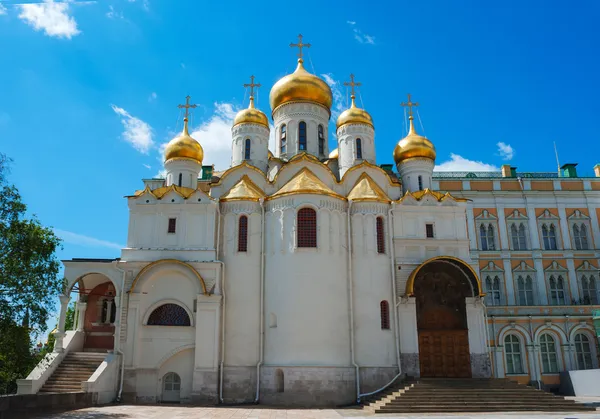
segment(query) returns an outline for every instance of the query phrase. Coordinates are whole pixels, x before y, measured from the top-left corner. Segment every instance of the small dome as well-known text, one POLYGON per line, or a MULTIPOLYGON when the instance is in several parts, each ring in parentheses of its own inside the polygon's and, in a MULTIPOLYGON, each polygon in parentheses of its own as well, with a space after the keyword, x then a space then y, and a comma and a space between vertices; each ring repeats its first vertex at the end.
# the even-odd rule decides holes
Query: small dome
POLYGON ((351 107, 340 114, 337 120, 336 125, 336 129, 338 129, 342 126, 346 124, 365 124, 370 126, 374 128, 372 117, 370 115, 366 110, 358 108, 355 104, 355 98, 353 95, 352 98, 351 107))
POLYGON ((306 71, 303 65, 303 60, 299 58, 297 68, 293 73, 282 78, 272 87, 270 94, 270 103, 272 111, 281 105, 286 103, 295 101, 312 102, 325 106, 329 112, 333 101, 331 89, 324 80, 306 71))
POLYGON ((188 130, 188 123, 187 118, 184 118, 184 127, 181 134, 170 141, 167 145, 164 152, 165 162, 174 158, 181 158, 194 160, 200 164, 202 164, 203 156, 203 149, 199 142, 190 136, 188 130))
POLYGON ((415 158, 427 158, 433 160, 436 158, 436 152, 433 143, 425 137, 418 135, 414 128, 413 117, 409 116, 410 124, 409 134, 406 137, 399 141, 394 150, 393 156, 396 163, 399 163, 408 159, 415 158))
POLYGON ((328 157, 330 158, 328 159, 338 159, 339 155, 339 150, 340 149, 336 148, 335 149, 331 151, 328 157))
POLYGON ((234 118, 233 127, 239 124, 246 123, 250 123, 259 124, 264 126, 269 130, 269 124, 267 116, 263 112, 258 109, 254 108, 254 99, 251 95, 250 99, 250 103, 249 107, 238 112, 234 118))

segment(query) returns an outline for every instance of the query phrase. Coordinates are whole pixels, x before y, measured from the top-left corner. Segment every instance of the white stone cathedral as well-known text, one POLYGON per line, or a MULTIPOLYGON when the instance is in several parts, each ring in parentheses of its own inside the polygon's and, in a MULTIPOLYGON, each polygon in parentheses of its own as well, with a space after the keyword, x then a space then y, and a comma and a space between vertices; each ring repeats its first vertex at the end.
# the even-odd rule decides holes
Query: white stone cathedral
MULTIPOLYGON (((255 107, 252 94, 248 108, 238 112, 232 127, 232 166, 219 174, 203 161, 202 138, 193 139, 188 133, 187 108, 183 131, 166 146, 164 165, 167 178, 144 180, 145 187, 128 197, 129 221, 127 245, 116 260, 75 259, 64 262, 69 289, 78 289, 76 330, 63 330, 68 297, 63 297, 55 351, 49 368, 40 367, 20 383, 20 393, 37 392, 69 353, 102 352, 107 356, 99 369, 82 387, 97 394, 100 401, 119 399, 140 402, 254 402, 291 405, 344 405, 405 376, 466 377, 514 376, 522 381, 541 380, 534 359, 508 371, 501 339, 514 335, 521 339, 523 354, 536 336, 522 336, 518 325, 509 332, 509 311, 499 312, 493 326, 487 317, 490 306, 506 309, 521 304, 516 272, 540 269, 544 284, 544 265, 538 265, 535 252, 515 252, 504 217, 506 209, 522 205, 507 198, 501 208, 486 198, 477 211, 477 199, 512 180, 509 175, 489 181, 490 189, 474 187, 476 175, 460 174, 449 180, 434 178, 435 149, 431 141, 415 132, 409 96, 410 130, 393 151, 397 172, 389 165, 376 166, 374 122, 368 112, 355 106, 353 77, 351 106, 335 120, 337 148, 329 152, 332 93, 325 81, 306 71, 300 57, 296 70, 273 85, 269 96, 277 148, 269 152, 270 118, 255 107), (502 295, 496 301, 496 281, 502 280, 502 295)), ((598 215, 586 209, 590 235, 598 239, 598 215)), ((598 253, 590 250, 588 269, 596 270, 598 253)), ((581 192, 575 193, 572 207, 578 207, 581 192)), ((600 206, 599 191, 592 198, 600 206)), ((597 368, 595 344, 592 360, 597 368)))

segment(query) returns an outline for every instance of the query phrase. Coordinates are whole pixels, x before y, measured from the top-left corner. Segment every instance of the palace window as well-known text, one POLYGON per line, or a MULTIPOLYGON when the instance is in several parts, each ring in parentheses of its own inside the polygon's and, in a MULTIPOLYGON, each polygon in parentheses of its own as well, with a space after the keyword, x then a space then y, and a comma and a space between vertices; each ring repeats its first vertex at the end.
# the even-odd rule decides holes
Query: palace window
POLYGON ((516 223, 511 225, 511 238, 513 250, 527 250, 526 229, 524 223, 516 223))
POLYGON ((245 140, 244 156, 244 160, 250 160, 251 150, 251 141, 249 138, 245 140))
POLYGON ((180 173, 178 177, 178 186, 181 187, 182 185, 182 173, 180 173))
POLYGON ((502 305, 502 300, 501 283, 500 279, 497 275, 492 278, 492 277, 488 275, 485 280, 486 292, 485 300, 488 305, 502 305))
POLYGON ((565 296, 564 281, 562 276, 555 277, 554 275, 550 275, 549 282, 551 301, 551 305, 565 305, 565 296))
POLYGON ((318 139, 319 155, 324 155, 325 151, 325 149, 324 144, 325 146, 324 130, 323 125, 319 125, 318 128, 318 139))
POLYGON ((486 225, 481 223, 480 228, 480 235, 481 249, 484 251, 491 251, 495 250, 495 240, 494 227, 490 224, 486 225))
POLYGON ((575 336, 575 346, 577 363, 577 367, 579 370, 594 369, 592 358, 592 354, 590 340, 586 334, 580 333, 575 336))
POLYGON ((533 305, 534 303, 533 281, 531 276, 527 275, 525 279, 519 275, 517 279, 518 295, 518 304, 524 306, 533 305))
POLYGON ((418 178, 418 188, 421 192, 423 189, 423 180, 421 175, 419 175, 418 178))
POLYGON ((426 237, 429 238, 434 238, 434 228, 433 224, 426 224, 426 237))
POLYGON ((557 250, 556 228, 553 223, 548 224, 544 223, 542 226, 542 233, 544 249, 547 250, 557 250))
POLYGON ((573 229, 573 237, 576 250, 588 250, 589 248, 587 233, 587 228, 584 222, 580 224, 573 224, 572 231, 573 229))
POLYGON ((248 217, 244 215, 239 217, 238 226, 238 252, 247 252, 248 240, 248 217))
POLYGON ((362 140, 359 138, 357 138, 356 141, 356 158, 359 159, 363 159, 362 146, 362 140))
POLYGON ((390 328, 389 304, 387 300, 384 300, 380 302, 380 309, 381 325, 381 329, 384 330, 389 330, 390 328))
POLYGON ((317 218, 316 211, 311 208, 303 208, 298 211, 297 218, 297 246, 300 248, 317 248, 317 218))
POLYGON ((520 342, 518 337, 512 334, 506 336, 504 342, 505 352, 506 358, 507 374, 524 374, 520 342))
POLYGON ((285 154, 287 150, 287 139, 286 135, 287 129, 285 124, 283 124, 280 129, 280 154, 285 154))
POLYGON ((189 316, 186 310, 177 304, 167 303, 156 308, 150 315, 148 319, 147 325, 168 326, 190 326, 191 324, 189 316))
POLYGON ((381 254, 385 253, 385 243, 384 224, 384 220, 381 216, 376 219, 377 253, 381 254))
POLYGON ((589 276, 583 275, 581 277, 581 283, 583 299, 583 304, 592 304, 594 305, 599 304, 597 283, 595 277, 592 275, 589 276))
POLYGON ((559 373, 557 352, 556 348, 555 339, 550 334, 546 333, 540 336, 540 350, 542 361, 542 373, 559 373))
POLYGON ((169 218, 168 221, 168 233, 172 234, 176 233, 176 218, 169 218))
POLYGON ((299 151, 306 151, 307 149, 307 134, 306 123, 302 121, 302 122, 299 123, 298 140, 298 147, 299 151))

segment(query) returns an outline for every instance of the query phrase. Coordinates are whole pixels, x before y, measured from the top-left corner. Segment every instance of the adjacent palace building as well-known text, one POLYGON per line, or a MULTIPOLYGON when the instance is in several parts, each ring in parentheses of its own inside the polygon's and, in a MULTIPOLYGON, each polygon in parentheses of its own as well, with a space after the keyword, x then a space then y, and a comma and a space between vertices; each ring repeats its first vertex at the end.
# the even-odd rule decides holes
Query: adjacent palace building
POLYGON ((400 377, 504 377, 546 388, 558 385, 560 371, 598 368, 598 342, 592 321, 592 311, 599 308, 600 212, 600 164, 595 167, 596 178, 578 177, 574 163, 563 167, 561 173, 527 173, 505 165, 501 172, 433 173, 436 152, 433 142, 418 133, 413 122, 413 101, 406 102, 411 128, 392 151, 396 165, 376 165, 374 120, 366 110, 356 107, 351 77, 352 105, 331 122, 332 91, 325 81, 304 69, 300 36, 297 70, 279 80, 270 90, 270 118, 254 105, 252 77, 249 107, 238 113, 231 129, 232 157, 230 169, 216 174, 203 158, 202 138, 193 139, 188 132, 188 97, 183 130, 164 150, 165 179, 144 179, 144 187, 128 196, 129 224, 127 243, 118 259, 73 259, 64 262, 68 288, 63 301, 54 354, 19 384, 21 393, 36 393, 70 352, 103 352, 106 360, 82 386, 107 401, 116 398, 140 402, 255 402, 291 405, 336 405, 350 403, 400 377), (78 291, 76 330, 63 330, 70 291, 78 291), (330 150, 330 124, 335 123, 337 148, 330 150), (267 150, 271 130, 275 130, 276 149, 267 150))

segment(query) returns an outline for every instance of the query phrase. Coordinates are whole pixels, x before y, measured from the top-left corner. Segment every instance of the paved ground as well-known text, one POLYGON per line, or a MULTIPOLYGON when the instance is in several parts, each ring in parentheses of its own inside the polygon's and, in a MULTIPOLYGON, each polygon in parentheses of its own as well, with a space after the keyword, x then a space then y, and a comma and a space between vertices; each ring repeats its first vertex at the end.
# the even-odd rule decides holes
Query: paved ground
POLYGON ((37 418, 58 419, 151 419, 181 419, 186 418, 197 419, 336 419, 350 417, 354 419, 379 417, 384 418, 439 419, 443 418, 460 419, 521 419, 525 418, 544 419, 600 419, 600 410, 597 414, 591 413, 566 413, 558 414, 538 413, 472 414, 463 414, 441 415, 437 414, 423 415, 389 415, 385 414, 369 415, 358 409, 342 409, 338 410, 330 409, 296 409, 292 410, 256 407, 194 407, 161 405, 157 406, 123 405, 115 405, 83 409, 61 413, 36 416, 37 418))

